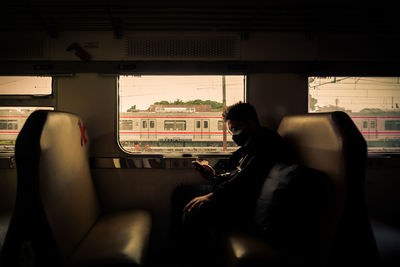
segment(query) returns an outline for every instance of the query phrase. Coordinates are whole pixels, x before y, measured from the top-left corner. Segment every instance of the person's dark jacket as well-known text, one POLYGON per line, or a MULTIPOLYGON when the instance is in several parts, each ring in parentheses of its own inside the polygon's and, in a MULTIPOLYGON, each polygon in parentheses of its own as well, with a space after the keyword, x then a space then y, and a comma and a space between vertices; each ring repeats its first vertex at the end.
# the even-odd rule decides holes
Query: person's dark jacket
POLYGON ((229 159, 229 161, 224 164, 214 166, 217 174, 213 181, 213 193, 223 202, 232 204, 239 208, 240 206, 244 208, 253 207, 259 195, 263 184, 272 166, 278 162, 290 162, 292 156, 284 139, 276 132, 267 128, 259 127, 255 133, 249 137, 247 143, 234 152, 229 159))

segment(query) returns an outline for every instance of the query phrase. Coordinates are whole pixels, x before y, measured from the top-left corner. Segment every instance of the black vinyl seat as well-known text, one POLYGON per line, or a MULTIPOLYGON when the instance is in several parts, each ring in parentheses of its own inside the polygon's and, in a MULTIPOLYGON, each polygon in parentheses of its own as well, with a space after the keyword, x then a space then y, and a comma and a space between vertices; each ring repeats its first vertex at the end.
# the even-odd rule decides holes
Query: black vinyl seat
POLYGON ((103 214, 95 187, 92 180, 88 160, 88 150, 89 142, 83 122, 78 116, 67 113, 52 111, 35 111, 27 120, 17 139, 16 152, 18 183, 16 204, 3 249, 3 266, 16 266, 20 264, 28 266, 92 266, 103 265, 116 266, 120 265, 129 266, 139 266, 144 264, 151 230, 151 217, 148 211, 140 210, 128 210, 103 214))

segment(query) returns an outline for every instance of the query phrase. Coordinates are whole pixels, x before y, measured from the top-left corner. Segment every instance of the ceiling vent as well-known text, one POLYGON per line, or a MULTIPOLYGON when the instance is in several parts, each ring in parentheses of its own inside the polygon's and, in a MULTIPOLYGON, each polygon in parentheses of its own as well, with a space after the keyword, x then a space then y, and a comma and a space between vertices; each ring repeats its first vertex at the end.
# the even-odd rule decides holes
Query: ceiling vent
POLYGON ((13 59, 17 60, 22 59, 41 59, 45 58, 45 53, 47 41, 43 40, 39 40, 19 39, 20 40, 14 39, 5 39, 0 42, 0 59, 13 59))
POLYGON ((136 36, 126 39, 126 57, 138 59, 171 59, 194 60, 230 60, 239 59, 240 55, 240 38, 238 35, 230 34, 224 35, 198 35, 150 36, 136 36))

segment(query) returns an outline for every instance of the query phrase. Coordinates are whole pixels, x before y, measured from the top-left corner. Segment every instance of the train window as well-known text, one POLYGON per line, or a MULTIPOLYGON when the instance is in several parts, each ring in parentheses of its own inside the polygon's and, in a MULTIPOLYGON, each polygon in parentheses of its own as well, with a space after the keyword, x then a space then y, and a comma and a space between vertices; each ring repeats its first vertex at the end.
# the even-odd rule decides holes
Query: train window
POLYGON ((166 121, 168 120, 164 121, 164 130, 169 130, 173 131, 182 130, 186 130, 186 121, 178 121, 174 120, 172 121, 170 120, 166 121))
POLYGON ((147 128, 147 121, 143 120, 145 121, 142 121, 142 128, 147 128))
POLYGON ((131 120, 121 120, 120 123, 120 130, 132 130, 133 128, 133 121, 131 120))
POLYGON ((41 109, 54 109, 55 103, 55 99, 52 86, 53 82, 53 78, 49 76, 0 76, 0 144, 0 151, 1 155, 12 155, 14 152, 15 141, 19 132, 22 128, 27 118, 34 110, 41 109))
POLYGON ((0 130, 16 130, 18 129, 18 125, 17 120, 0 120, 0 130))
POLYGON ((369 153, 389 154, 393 153, 400 154, 400 123, 395 123, 400 121, 400 77, 309 77, 308 81, 309 95, 309 112, 318 112, 343 111, 347 113, 353 120, 355 124, 363 135, 367 143, 369 153))
POLYGON ((19 132, 22 128, 26 120, 30 114, 34 111, 38 109, 54 109, 50 107, 0 107, 0 154, 10 154, 14 153, 15 143, 17 137, 19 132))
POLYGON ((386 120, 385 123, 385 130, 400 130, 400 120, 386 120))
POLYGON ((121 126, 118 136, 121 147, 125 152, 132 153, 160 154, 171 153, 201 153, 205 154, 216 153, 229 153, 237 149, 230 135, 222 126, 222 114, 224 107, 240 101, 245 101, 245 92, 246 76, 241 75, 120 75, 118 88, 119 100, 119 121, 131 119, 134 126, 137 121, 145 120, 149 127, 144 133, 144 127, 134 127, 129 131, 123 131, 121 126))
POLYGON ((218 130, 223 130, 223 122, 224 121, 220 120, 218 122, 218 130))
POLYGON ((175 126, 175 122, 173 121, 164 121, 164 130, 174 130, 175 126))
POLYGON ((186 130, 186 121, 176 121, 175 124, 175 130, 186 130))

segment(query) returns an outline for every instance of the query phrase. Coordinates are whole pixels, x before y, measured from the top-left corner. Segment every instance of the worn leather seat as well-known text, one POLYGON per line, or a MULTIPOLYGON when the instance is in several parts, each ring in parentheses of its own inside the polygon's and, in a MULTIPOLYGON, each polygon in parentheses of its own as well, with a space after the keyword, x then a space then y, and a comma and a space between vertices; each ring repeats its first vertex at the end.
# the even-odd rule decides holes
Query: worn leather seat
MULTIPOLYGON (((322 172, 328 177, 330 185, 326 194, 323 211, 319 216, 320 224, 318 228, 316 249, 310 252, 309 265, 328 266, 340 266, 350 264, 349 266, 378 265, 378 257, 376 245, 367 213, 364 196, 364 189, 365 169, 367 154, 366 142, 348 115, 343 112, 335 112, 331 113, 317 113, 285 117, 281 122, 278 131, 290 144, 301 164, 305 166, 322 172)), ((271 266, 293 264, 305 264, 295 259, 287 259, 288 256, 266 242, 262 242, 259 237, 241 233, 231 233, 227 238, 228 250, 228 261, 231 266, 271 266)), ((299 218, 299 220, 306 220, 309 218, 299 218)))
POLYGON ((82 120, 75 115, 67 113, 51 111, 35 111, 27 120, 17 139, 16 152, 18 183, 16 204, 10 226, 6 238, 3 251, 3 262, 5 266, 15 266, 21 264, 28 266, 90 266, 105 265, 116 266, 120 265, 135 266, 144 264, 149 241, 151 226, 151 215, 145 210, 127 210, 106 214, 102 212, 98 197, 91 176, 88 161, 88 151, 89 141, 82 120))

